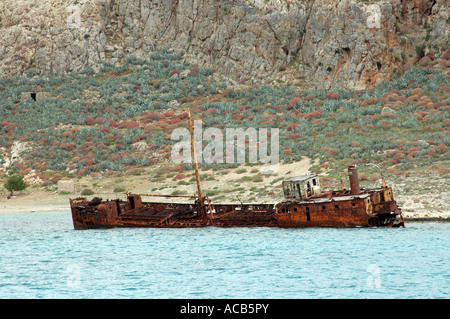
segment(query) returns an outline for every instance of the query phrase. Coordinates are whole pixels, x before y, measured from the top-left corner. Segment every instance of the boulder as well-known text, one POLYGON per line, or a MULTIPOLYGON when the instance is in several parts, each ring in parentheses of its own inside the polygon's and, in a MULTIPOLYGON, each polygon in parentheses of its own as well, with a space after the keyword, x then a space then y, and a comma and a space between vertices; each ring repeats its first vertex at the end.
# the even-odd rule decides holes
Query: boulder
POLYGON ((75 190, 74 181, 71 179, 60 179, 57 184, 58 188, 58 192, 74 192, 75 190))

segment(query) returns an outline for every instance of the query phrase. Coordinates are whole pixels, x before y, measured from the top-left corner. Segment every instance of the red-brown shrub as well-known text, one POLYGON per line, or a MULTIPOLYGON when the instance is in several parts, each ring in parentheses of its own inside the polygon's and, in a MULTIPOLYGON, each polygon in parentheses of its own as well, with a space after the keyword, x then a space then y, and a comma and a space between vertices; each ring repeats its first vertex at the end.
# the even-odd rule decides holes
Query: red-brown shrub
POLYGON ((177 117, 181 119, 184 119, 188 117, 188 112, 183 112, 177 115, 177 117))
POLYGON ((394 118, 399 116, 396 114, 394 114, 390 112, 385 112, 381 115, 384 117, 390 117, 394 118))
POLYGON ((172 118, 174 119, 170 119, 169 122, 171 124, 178 124, 183 121, 179 118, 172 118))
POLYGON ((169 110, 165 112, 162 114, 164 117, 173 117, 175 114, 175 112, 171 110, 169 110))
POLYGON ((186 176, 186 175, 182 173, 178 173, 174 178, 178 180, 181 180, 185 178, 186 176))
POLYGON ((294 130, 299 127, 299 124, 293 123, 291 124, 289 124, 286 128, 287 132, 288 131, 294 130))
POLYGON ((139 123, 135 121, 131 120, 126 120, 124 121, 123 121, 118 124, 118 128, 135 128, 139 127, 139 123))
POLYGON ((197 76, 199 69, 199 67, 198 66, 194 66, 190 68, 190 70, 189 75, 193 76, 197 76))
POLYGON ((315 111, 314 111, 310 113, 304 113, 303 116, 304 118, 309 119, 316 118, 321 116, 321 111, 317 110, 315 111))
POLYGON ((288 107, 288 109, 291 109, 295 107, 300 101, 301 100, 300 97, 296 97, 292 98, 289 102, 288 107))
POLYGON ((448 50, 442 55, 442 59, 449 60, 450 60, 450 49, 446 49, 448 50))
POLYGON ((447 147, 443 144, 441 144, 436 147, 436 152, 441 154, 445 152, 446 148, 447 147))
POLYGON ((299 133, 295 133, 291 134, 287 134, 284 136, 288 139, 297 139, 301 137, 301 134, 299 133))
POLYGON ((243 110, 245 110, 249 108, 251 106, 247 105, 241 105, 237 108, 242 111, 243 110))
POLYGON ((338 99, 340 97, 339 93, 334 92, 330 92, 326 94, 325 97, 325 98, 330 99, 338 99))
POLYGON ((209 108, 206 112, 205 111, 206 115, 213 115, 217 113, 217 112, 216 108, 209 108))
POLYGON ((334 149, 330 149, 326 152, 330 155, 332 155, 332 156, 337 154, 338 152, 338 150, 334 149))
POLYGON ((85 121, 87 125, 92 125, 101 124, 103 122, 102 118, 98 117, 94 119, 95 118, 89 117, 85 120, 85 121))
POLYGON ((191 101, 195 100, 193 99, 195 98, 191 95, 183 97, 182 96, 179 100, 180 103, 185 103, 191 101))
POLYGON ((70 143, 64 143, 59 145, 60 148, 65 150, 68 151, 72 150, 74 148, 75 144, 72 142, 70 143))

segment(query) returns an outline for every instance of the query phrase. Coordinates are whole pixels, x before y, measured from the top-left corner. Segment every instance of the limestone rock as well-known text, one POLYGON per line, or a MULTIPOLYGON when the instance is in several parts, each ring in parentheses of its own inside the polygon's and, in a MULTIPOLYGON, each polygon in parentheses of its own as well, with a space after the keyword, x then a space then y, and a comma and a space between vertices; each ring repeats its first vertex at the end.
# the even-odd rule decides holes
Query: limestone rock
POLYGON ((74 192, 75 190, 74 181, 71 179, 60 179, 57 184, 58 188, 58 192, 74 192))
POLYGON ((300 78, 310 85, 323 89, 337 87, 357 89, 374 86, 378 81, 390 79, 393 70, 402 71, 416 62, 415 46, 427 44, 424 54, 444 52, 449 46, 450 30, 448 23, 450 8, 447 0, 384 0, 373 2, 350 0, 252 0, 230 1, 202 0, 159 1, 141 0, 40 0, 2 0, 0 4, 0 75, 27 74, 32 68, 38 74, 78 72, 88 67, 96 69, 101 61, 117 62, 132 55, 148 59, 154 49, 169 48, 175 53, 184 52, 187 61, 201 67, 211 67, 225 76, 232 77, 238 73, 251 78, 250 83, 257 81, 272 81, 288 66, 303 74, 300 78))
POLYGON ((24 180, 27 184, 28 186, 33 185, 38 185, 43 183, 43 181, 40 177, 38 173, 36 171, 32 170, 31 172, 24 176, 24 180))

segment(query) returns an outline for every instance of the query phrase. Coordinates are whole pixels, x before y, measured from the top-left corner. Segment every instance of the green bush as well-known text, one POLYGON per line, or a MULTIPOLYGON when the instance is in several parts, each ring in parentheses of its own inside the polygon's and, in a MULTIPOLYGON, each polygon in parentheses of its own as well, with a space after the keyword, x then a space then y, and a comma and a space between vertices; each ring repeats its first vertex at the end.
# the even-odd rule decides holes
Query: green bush
POLYGON ((11 192, 11 196, 13 195, 13 191, 20 191, 24 190, 27 186, 23 179, 23 176, 19 175, 13 175, 8 178, 6 183, 4 185, 5 188, 11 192))
POLYGON ((84 189, 81 193, 81 195, 93 195, 94 193, 95 192, 90 189, 84 189))
POLYGON ((113 191, 113 192, 117 193, 119 192, 123 192, 126 190, 122 187, 115 187, 113 191))
POLYGON ((417 56, 421 58, 425 56, 425 45, 420 45, 422 46, 416 46, 415 48, 417 56))

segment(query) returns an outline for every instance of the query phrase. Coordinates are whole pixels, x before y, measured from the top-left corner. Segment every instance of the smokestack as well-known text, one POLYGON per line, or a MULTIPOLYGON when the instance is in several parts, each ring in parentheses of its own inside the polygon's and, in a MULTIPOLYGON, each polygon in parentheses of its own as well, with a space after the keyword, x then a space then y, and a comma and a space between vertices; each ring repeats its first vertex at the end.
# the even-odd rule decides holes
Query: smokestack
POLYGON ((359 194, 360 192, 359 180, 358 173, 356 168, 357 167, 353 165, 348 167, 348 173, 350 181, 351 194, 359 194))

